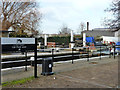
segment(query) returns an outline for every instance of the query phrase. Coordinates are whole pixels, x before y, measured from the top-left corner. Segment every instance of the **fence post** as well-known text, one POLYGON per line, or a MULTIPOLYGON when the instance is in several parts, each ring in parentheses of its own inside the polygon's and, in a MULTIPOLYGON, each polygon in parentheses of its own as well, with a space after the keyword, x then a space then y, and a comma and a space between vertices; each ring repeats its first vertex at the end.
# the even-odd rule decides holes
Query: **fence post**
POLYGON ((88 56, 87 61, 89 61, 89 45, 88 47, 88 51, 87 49, 88 56))
POLYGON ((25 64, 26 62, 25 71, 27 71, 27 51, 25 51, 25 59, 26 61, 25 64))
POLYGON ((100 47, 100 61, 101 59, 101 45, 100 47))
POLYGON ((111 46, 109 49, 110 55, 109 53, 109 58, 111 58, 111 46))
POLYGON ((37 78, 37 38, 35 38, 35 44, 34 57, 34 77, 37 78))
POLYGON ((114 60, 115 58, 115 44, 114 46, 114 60))
POLYGON ((52 67, 53 67, 54 55, 54 49, 52 49, 52 67))
POLYGON ((73 63, 73 58, 74 60, 73 51, 73 47, 72 50, 72 65, 73 63))
POLYGON ((79 54, 80 53, 79 58, 80 60, 80 54, 81 56, 80 48, 79 50, 79 54))

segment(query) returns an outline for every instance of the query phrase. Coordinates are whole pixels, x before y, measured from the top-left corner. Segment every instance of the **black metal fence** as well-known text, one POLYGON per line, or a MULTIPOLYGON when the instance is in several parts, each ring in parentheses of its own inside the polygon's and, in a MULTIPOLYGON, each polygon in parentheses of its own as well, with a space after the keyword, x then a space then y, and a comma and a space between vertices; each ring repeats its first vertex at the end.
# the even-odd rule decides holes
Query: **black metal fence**
MULTIPOLYGON (((53 61, 54 62, 63 61, 72 60, 72 65, 73 63, 73 62, 75 59, 86 58, 87 58, 87 61, 91 60, 88 58, 95 57, 99 57, 101 61, 101 56, 105 55, 109 55, 109 59, 110 58, 113 56, 115 58, 117 53, 119 54, 119 52, 116 52, 115 53, 115 48, 120 46, 117 46, 113 47, 114 49, 113 53, 112 51, 111 53, 111 47, 107 46, 98 46, 97 45, 96 50, 91 50, 91 48, 89 47, 78 49, 76 48, 69 49, 69 51, 59 52, 61 51, 57 52, 56 51, 55 49, 51 49, 51 53, 46 54, 42 55, 38 55, 36 56, 37 58, 37 64, 41 64, 42 63, 42 59, 45 58, 52 57, 53 61)), ((26 51, 27 52, 23 53, 25 54, 18 57, 10 57, 2 58, 2 69, 5 68, 9 68, 22 66, 26 66, 26 69, 24 70, 27 70, 27 66, 29 65, 33 65, 34 64, 34 60, 31 60, 31 57, 34 57, 34 55, 28 55, 27 57, 27 53, 30 53, 26 51)), ((39 51, 38 52, 39 54, 39 51)))

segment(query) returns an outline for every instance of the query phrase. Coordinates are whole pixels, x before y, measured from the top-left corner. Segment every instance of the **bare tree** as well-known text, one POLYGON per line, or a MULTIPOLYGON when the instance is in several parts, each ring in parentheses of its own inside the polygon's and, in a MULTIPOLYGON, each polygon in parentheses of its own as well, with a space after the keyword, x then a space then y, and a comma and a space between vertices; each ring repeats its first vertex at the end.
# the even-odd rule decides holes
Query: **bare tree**
POLYGON ((7 30, 11 27, 15 29, 13 30, 20 30, 18 31, 23 32, 25 30, 34 31, 32 30, 36 31, 39 24, 40 23, 38 23, 41 18, 41 14, 37 8, 38 8, 38 6, 36 2, 9 2, 11 1, 5 2, 7 1, 3 0, 0 3, 0 5, 2 9, 2 13, 0 15, 0 19, 2 26, 2 30, 7 30))
POLYGON ((79 33, 79 34, 84 30, 85 30, 86 27, 84 22, 81 22, 78 28, 77 33, 79 33))
POLYGON ((110 8, 109 8, 104 11, 111 12, 112 12, 114 17, 113 19, 105 19, 104 23, 105 27, 106 25, 110 27, 111 28, 120 29, 120 0, 113 0, 112 4, 111 4, 110 8))
POLYGON ((67 25, 63 24, 59 32, 59 34, 70 34, 71 33, 71 29, 68 28, 67 25))

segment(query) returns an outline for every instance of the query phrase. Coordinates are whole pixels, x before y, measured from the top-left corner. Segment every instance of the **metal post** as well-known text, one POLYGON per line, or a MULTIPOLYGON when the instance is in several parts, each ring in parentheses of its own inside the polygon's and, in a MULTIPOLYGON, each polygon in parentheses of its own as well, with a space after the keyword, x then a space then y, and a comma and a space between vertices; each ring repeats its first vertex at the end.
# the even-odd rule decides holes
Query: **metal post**
POLYGON ((2 51, 1 38, 0 39, 0 86, 1 84, 1 71, 2 67, 1 62, 2 62, 1 57, 2 51))
POLYGON ((83 57, 84 49, 81 56, 82 59, 83 57))
POLYGON ((100 61, 101 59, 101 45, 100 47, 100 61))
MULTIPOLYGON (((80 55, 81 53, 79 48, 79 50, 80 55)), ((80 56, 79 54, 79 58, 80 60, 80 56)))
POLYGON ((54 49, 52 49, 52 67, 53 67, 54 55, 54 49))
POLYGON ((73 63, 73 58, 74 60, 73 51, 73 47, 72 50, 72 65, 73 63))
POLYGON ((89 61, 89 46, 87 51, 88 55, 87 61, 89 61))
POLYGON ((109 51, 110 51, 109 58, 111 58, 111 48, 110 46, 109 51))
POLYGON ((34 77, 37 78, 37 38, 35 38, 35 44, 34 57, 34 77))
POLYGON ((26 62, 25 71, 27 71, 27 51, 25 51, 25 56, 26 62))
POLYGON ((114 46, 114 60, 115 58, 115 44, 114 46))

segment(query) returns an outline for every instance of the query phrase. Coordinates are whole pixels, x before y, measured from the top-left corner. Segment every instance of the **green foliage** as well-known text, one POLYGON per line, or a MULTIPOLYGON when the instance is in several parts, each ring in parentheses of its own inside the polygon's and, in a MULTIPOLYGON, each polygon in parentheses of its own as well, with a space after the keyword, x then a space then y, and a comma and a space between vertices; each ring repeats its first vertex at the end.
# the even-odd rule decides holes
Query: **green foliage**
POLYGON ((2 83, 2 86, 14 85, 18 84, 22 84, 26 82, 34 79, 33 75, 32 77, 22 79, 18 80, 16 80, 9 82, 2 83))
POLYGON ((10 37, 30 37, 26 34, 28 33, 24 33, 20 34, 16 32, 12 32, 14 33, 10 33, 9 36, 10 37))
MULTIPOLYGON (((70 36, 54 36, 52 37, 48 37, 47 41, 50 42, 54 42, 59 45, 62 45, 64 42, 65 45, 69 45, 70 41, 70 36)), ((44 38, 41 37, 37 40, 40 42, 43 44, 44 44, 44 38)))
MULTIPOLYGON (((54 42, 59 45, 65 44, 63 45, 69 45, 70 41, 70 35, 67 36, 58 36, 48 37, 47 41, 50 42, 54 42)), ((40 37, 39 39, 38 37, 38 41, 42 43, 43 45, 44 43, 44 38, 40 37)), ((74 35, 74 41, 77 37, 78 38, 82 39, 82 35, 76 35, 75 37, 74 35)))
POLYGON ((61 37, 57 36, 53 36, 55 37, 50 37, 48 38, 48 42, 55 42, 55 43, 60 45, 64 43, 65 45, 69 45, 70 41, 70 36, 63 36, 61 37))
POLYGON ((81 35, 75 35, 74 37, 75 41, 78 37, 81 41, 83 38, 83 36, 81 35))
POLYGON ((73 37, 78 38, 82 38, 84 36, 80 35, 76 35, 73 37))

